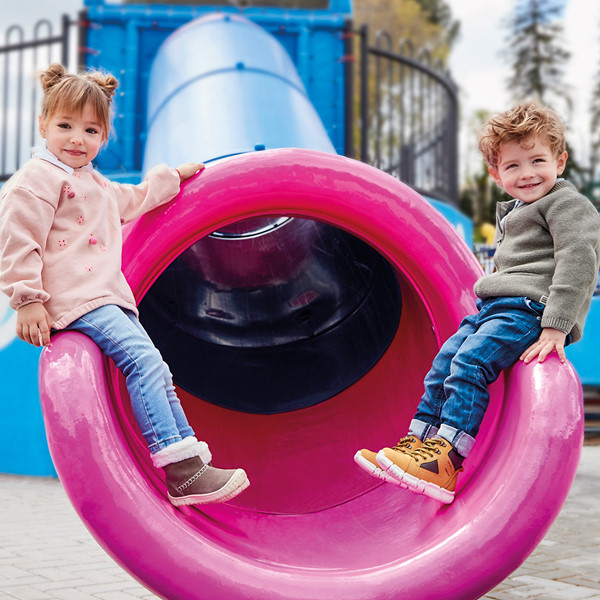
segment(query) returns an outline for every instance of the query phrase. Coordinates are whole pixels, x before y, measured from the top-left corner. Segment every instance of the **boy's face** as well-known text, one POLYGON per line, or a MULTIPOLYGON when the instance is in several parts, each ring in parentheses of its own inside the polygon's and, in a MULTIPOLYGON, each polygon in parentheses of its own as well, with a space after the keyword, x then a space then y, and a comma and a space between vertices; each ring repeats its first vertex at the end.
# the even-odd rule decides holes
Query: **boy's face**
POLYGON ((60 110, 45 121, 40 118, 40 130, 42 137, 46 139, 48 150, 51 152, 65 164, 75 169, 84 166, 93 160, 97 155, 105 138, 102 126, 100 125, 92 108, 88 102, 80 113, 68 114, 60 110))
POLYGON ((500 186, 512 197, 527 203, 532 203, 546 195, 554 185, 559 175, 563 173, 567 158, 567 151, 563 152, 560 156, 556 157, 545 141, 536 135, 525 140, 505 143, 501 144, 497 168, 489 167, 489 172, 496 182, 500 186))

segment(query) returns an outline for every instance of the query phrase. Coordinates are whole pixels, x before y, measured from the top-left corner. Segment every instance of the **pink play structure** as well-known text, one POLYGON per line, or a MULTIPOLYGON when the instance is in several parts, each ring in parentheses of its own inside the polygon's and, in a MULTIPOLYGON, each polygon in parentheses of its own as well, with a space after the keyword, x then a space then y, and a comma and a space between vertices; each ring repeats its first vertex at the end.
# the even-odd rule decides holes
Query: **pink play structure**
POLYGON ((491 403, 473 452, 459 480, 455 501, 447 506, 369 477, 354 465, 353 456, 359 447, 381 448, 403 436, 422 392, 422 380, 440 344, 456 329, 462 317, 475 308, 472 286, 481 271, 476 259, 444 218, 409 187, 373 167, 329 153, 296 148, 249 153, 218 161, 188 183, 174 202, 138 220, 127 230, 123 256, 124 271, 139 301, 174 259, 199 240, 242 219, 280 215, 326 223, 366 242, 393 266, 402 296, 402 314, 393 341, 373 367, 360 379, 331 398, 305 408, 273 414, 251 414, 222 407, 180 390, 184 407, 199 437, 208 442, 219 466, 243 465, 253 485, 230 504, 178 509, 169 504, 160 472, 153 470, 148 453, 131 414, 122 377, 87 338, 77 333, 57 334, 41 358, 40 387, 50 449, 59 477, 82 520, 109 555, 152 591, 167 600, 384 600, 466 600, 480 597, 514 571, 536 547, 560 511, 576 472, 583 433, 581 386, 571 366, 551 357, 543 364, 517 364, 491 387, 491 403))

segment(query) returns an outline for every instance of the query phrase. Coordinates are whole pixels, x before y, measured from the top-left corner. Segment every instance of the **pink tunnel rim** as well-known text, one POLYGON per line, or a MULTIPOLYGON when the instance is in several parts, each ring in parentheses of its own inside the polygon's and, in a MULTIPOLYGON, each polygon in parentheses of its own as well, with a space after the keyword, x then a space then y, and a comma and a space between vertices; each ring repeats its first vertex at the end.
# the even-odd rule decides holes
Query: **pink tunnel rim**
POLYGON ((472 285, 481 272, 479 263, 449 223, 408 186, 383 172, 363 163, 333 154, 301 149, 277 149, 235 156, 213 165, 194 179, 184 184, 178 198, 165 208, 142 216, 127 230, 123 253, 123 270, 138 302, 163 270, 185 249, 205 235, 241 219, 272 214, 310 218, 340 227, 369 243, 405 274, 432 310, 441 312, 436 324, 443 339, 452 333, 467 309, 475 308, 472 285), (454 273, 449 279, 445 265, 449 255, 454 273), (446 303, 444 298, 460 298, 458 303, 446 303), (445 260, 431 260, 439 255, 445 260), (452 239, 452 247, 445 242, 452 239), (204 201, 196 202, 197 195, 204 201))
MULTIPOLYGON (((508 443, 488 449, 488 470, 477 473, 450 510, 465 524, 455 535, 424 552, 408 558, 395 557, 380 569, 329 571, 295 569, 294 565, 261 564, 202 539, 186 521, 185 512, 174 509, 148 483, 135 463, 122 431, 117 427, 99 351, 83 335, 62 333, 41 357, 40 388, 52 456, 71 501, 89 529, 112 556, 153 591, 171 600, 182 598, 304 598, 387 598, 404 593, 413 597, 476 598, 502 580, 533 550, 561 508, 575 473, 582 435, 581 392, 574 371, 551 360, 542 365, 517 365, 507 376, 504 405, 497 432, 508 443), (507 465, 525 454, 543 470, 528 468, 526 482, 507 465), (422 575, 434 561, 437 570, 451 575, 436 582, 422 575), (548 402, 548 384, 566 399, 559 405, 548 402), (548 431, 546 443, 540 444, 538 430, 548 431), (71 373, 70 384, 65 386, 65 368, 71 373), (80 403, 68 402, 73 395, 83 398, 80 403), (506 502, 508 492, 515 505, 506 502), (471 560, 476 549, 479 561, 471 560)), ((259 153, 216 165, 186 186, 176 202, 140 220, 129 230, 124 251, 125 269, 138 300, 169 262, 193 241, 230 222, 258 214, 285 213, 322 220, 349 230, 373 245, 406 274, 429 304, 441 338, 450 333, 473 300, 469 289, 477 273, 474 259, 445 221, 406 186, 372 168, 350 160, 311 151, 288 150, 259 153), (441 266, 427 259, 422 247, 443 251, 453 266, 456 283, 441 266), (193 195, 202 194, 204 213, 194 216, 193 195), (393 200, 403 206, 397 215, 387 205, 393 200), (468 298, 444 307, 444 298, 468 298), (344 180, 344 194, 332 189, 340 180, 344 180), (160 233, 168 225, 170 242, 160 233), (397 239, 400 223, 404 241, 397 239)), ((208 513, 213 518, 227 519, 227 507, 216 507, 208 513)))

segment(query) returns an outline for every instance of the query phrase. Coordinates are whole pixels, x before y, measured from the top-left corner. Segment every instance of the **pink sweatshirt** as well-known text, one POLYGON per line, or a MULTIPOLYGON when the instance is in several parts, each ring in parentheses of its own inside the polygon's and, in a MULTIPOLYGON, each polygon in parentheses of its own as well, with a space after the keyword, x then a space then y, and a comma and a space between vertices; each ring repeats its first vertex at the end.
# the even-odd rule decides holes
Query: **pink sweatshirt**
POLYGON ((170 200, 178 194, 180 180, 177 171, 162 165, 150 170, 144 182, 136 186, 111 182, 88 166, 73 170, 49 156, 48 160, 33 157, 0 189, 0 289, 10 297, 10 307, 15 309, 33 302, 42 302, 49 313, 53 328, 62 329, 77 318, 103 305, 114 304, 137 312, 133 294, 121 270, 122 233, 121 225, 170 200))

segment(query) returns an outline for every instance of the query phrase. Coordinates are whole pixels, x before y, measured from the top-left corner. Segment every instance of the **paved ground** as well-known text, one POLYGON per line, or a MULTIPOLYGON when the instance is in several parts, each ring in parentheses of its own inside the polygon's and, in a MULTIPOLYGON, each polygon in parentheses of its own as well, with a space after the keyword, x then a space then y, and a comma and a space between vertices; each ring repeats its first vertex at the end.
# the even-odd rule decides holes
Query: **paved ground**
MULTIPOLYGON (((78 519, 59 482, 53 479, 0 475, 0 598, 4 600, 156 600, 156 596, 150 593, 117 566, 96 543, 78 519)), ((543 541, 525 563, 503 583, 485 596, 485 600, 583 600, 600 599, 600 444, 588 442, 584 447, 576 479, 562 512, 543 541)))

